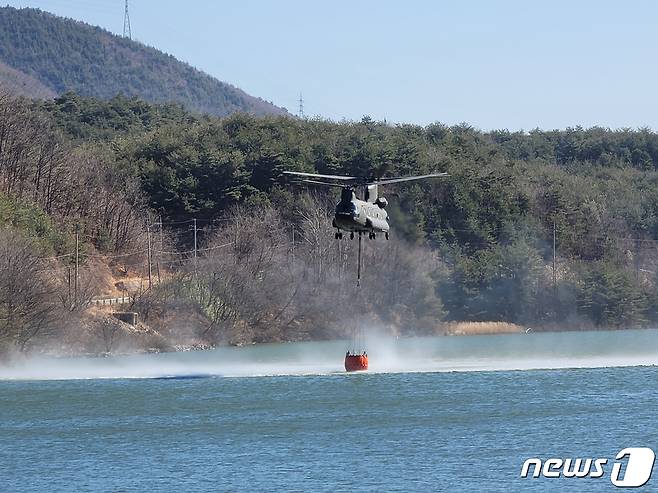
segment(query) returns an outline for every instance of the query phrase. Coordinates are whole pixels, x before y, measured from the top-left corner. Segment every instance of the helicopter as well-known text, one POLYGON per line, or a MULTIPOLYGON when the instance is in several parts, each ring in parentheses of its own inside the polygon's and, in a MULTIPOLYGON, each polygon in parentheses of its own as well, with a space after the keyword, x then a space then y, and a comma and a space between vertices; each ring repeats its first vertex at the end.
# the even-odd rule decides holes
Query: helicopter
POLYGON ((375 239, 378 234, 383 233, 386 239, 389 239, 390 226, 388 222, 388 214, 385 209, 388 203, 385 197, 378 195, 378 186, 410 181, 449 176, 444 172, 415 176, 392 178, 369 179, 350 176, 284 171, 283 174, 299 177, 296 183, 302 183, 341 188, 341 198, 335 209, 335 215, 332 221, 332 226, 337 229, 335 239, 339 240, 343 238, 343 232, 350 232, 350 239, 354 239, 355 233, 360 236, 367 233, 369 239, 375 239), (363 199, 358 198, 356 194, 356 188, 361 188, 363 195, 363 199))

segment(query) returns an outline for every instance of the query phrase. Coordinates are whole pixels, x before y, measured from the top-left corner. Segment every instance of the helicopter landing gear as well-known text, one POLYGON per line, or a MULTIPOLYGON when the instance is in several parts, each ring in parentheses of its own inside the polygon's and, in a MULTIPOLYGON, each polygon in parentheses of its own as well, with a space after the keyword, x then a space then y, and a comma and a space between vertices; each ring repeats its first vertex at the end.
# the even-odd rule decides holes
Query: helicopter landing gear
POLYGON ((385 239, 388 240, 389 240, 389 234, 387 231, 385 234, 385 239))
POLYGON ((340 240, 344 237, 343 236, 342 232, 336 232, 335 234, 335 238, 336 240, 340 240))
POLYGON ((354 236, 354 232, 351 232, 350 235, 350 240, 353 240, 355 235, 354 236))
POLYGON ((371 232, 370 234, 369 232, 369 239, 376 239, 376 234, 371 232))

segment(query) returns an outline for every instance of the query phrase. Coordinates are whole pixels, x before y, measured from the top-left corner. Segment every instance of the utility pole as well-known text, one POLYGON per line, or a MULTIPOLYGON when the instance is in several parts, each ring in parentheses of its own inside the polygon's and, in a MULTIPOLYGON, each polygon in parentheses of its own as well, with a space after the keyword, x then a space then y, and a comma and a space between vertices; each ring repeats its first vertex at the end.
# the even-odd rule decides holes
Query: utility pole
POLYGON ((161 255, 164 250, 164 244, 163 231, 163 227, 162 216, 160 212, 159 216, 160 236, 160 254, 161 252, 161 255))
POLYGON ((292 264, 294 267, 295 259, 295 228, 294 223, 291 228, 292 230, 292 246, 291 250, 292 258, 292 264))
POLYGON ((125 0, 124 24, 123 27, 123 37, 125 38, 132 39, 131 33, 131 29, 129 13, 128 4, 128 0, 125 0))
POLYGON ((160 265, 162 261, 162 253, 164 249, 163 246, 164 242, 163 241, 163 231, 162 216, 160 212, 159 217, 160 239, 160 247, 159 252, 158 259, 156 263, 156 268, 158 280, 158 284, 162 283, 161 282, 160 269, 160 265))
POLYGON ((300 118, 304 118, 304 107, 302 94, 300 91, 299 101, 298 99, 299 105, 299 116, 300 118))
POLYGON ((75 264, 74 287, 74 301, 77 306, 78 299, 79 279, 79 225, 76 224, 75 243, 75 264))
POLYGON ((635 275, 636 281, 639 281, 640 263, 640 240, 641 239, 637 238, 635 240, 635 244, 633 257, 635 270, 635 275))
MULTIPOLYGON (((239 232, 240 223, 239 220, 239 216, 236 214, 234 221, 235 221, 234 226, 234 251, 236 254, 238 250, 239 240, 240 239, 239 232)), ((238 255, 234 255, 236 264, 238 261, 238 255)))
POLYGON ((152 287, 152 262, 151 239, 151 230, 150 219, 147 225, 147 249, 148 271, 148 287, 150 291, 152 287))
POLYGON ((194 235, 194 272, 196 278, 197 272, 197 218, 193 219, 194 235))

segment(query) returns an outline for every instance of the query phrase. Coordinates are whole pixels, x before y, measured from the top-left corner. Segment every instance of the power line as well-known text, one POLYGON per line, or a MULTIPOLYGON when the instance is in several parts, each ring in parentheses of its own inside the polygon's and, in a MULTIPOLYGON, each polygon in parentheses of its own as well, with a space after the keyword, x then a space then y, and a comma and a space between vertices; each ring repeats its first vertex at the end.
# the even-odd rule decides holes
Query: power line
POLYGON ((227 243, 211 247, 203 248, 197 248, 196 250, 178 251, 159 251, 155 253, 166 255, 181 256, 202 252, 210 251, 226 247, 234 244, 234 242, 227 243))
POLYGON ((122 254, 110 255, 92 255, 86 256, 86 258, 97 259, 111 259, 118 258, 127 257, 139 254, 142 254, 149 251, 146 249, 142 249, 135 251, 131 252, 122 254))
POLYGON ((125 0, 124 24, 123 29, 123 37, 132 40, 131 29, 129 13, 128 0, 125 0))
POLYGON ((219 223, 227 223, 234 222, 234 218, 220 218, 208 219, 200 218, 198 219, 194 219, 175 221, 166 221, 164 222, 160 221, 152 223, 153 226, 170 226, 188 224, 192 224, 196 221, 198 223, 210 223, 214 224, 219 223))

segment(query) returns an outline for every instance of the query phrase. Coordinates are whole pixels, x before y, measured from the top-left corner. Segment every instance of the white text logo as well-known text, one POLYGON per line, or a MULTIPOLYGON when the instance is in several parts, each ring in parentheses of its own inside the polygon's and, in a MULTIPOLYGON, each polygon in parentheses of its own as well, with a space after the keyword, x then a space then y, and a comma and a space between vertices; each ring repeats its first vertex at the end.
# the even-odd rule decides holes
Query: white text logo
MULTIPOLYGON (((532 469, 531 478, 557 478, 561 477, 570 478, 601 478, 607 473, 610 460, 606 458, 550 458, 543 461, 538 458, 530 458, 524 462, 521 471, 521 478, 527 478, 532 469)), ((613 485, 620 487, 639 487, 645 485, 649 480, 651 476, 655 459, 655 452, 649 448, 625 448, 617 454, 610 470, 610 479, 613 485)))

